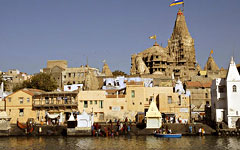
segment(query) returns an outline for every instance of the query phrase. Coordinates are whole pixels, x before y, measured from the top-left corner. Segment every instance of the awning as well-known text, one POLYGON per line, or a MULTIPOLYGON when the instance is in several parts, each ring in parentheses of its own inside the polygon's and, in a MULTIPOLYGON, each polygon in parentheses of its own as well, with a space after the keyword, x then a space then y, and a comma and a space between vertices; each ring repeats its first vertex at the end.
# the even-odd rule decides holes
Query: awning
POLYGON ((56 114, 55 112, 55 114, 51 114, 47 113, 48 118, 54 119, 60 116, 60 114, 56 114))

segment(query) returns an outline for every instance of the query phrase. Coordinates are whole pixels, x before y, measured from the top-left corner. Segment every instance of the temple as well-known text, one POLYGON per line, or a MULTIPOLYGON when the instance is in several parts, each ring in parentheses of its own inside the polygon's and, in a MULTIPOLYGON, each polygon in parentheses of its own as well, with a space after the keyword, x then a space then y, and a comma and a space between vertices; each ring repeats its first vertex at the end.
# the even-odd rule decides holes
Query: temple
POLYGON ((174 78, 189 79, 191 75, 196 75, 198 71, 196 65, 195 51, 194 44, 194 40, 189 33, 183 12, 179 9, 176 19, 174 28, 171 37, 168 41, 168 46, 164 48, 156 42, 153 46, 137 54, 133 54, 131 58, 132 62, 131 63, 131 72, 130 70, 131 75, 142 74, 154 74, 171 77, 174 75, 174 78))

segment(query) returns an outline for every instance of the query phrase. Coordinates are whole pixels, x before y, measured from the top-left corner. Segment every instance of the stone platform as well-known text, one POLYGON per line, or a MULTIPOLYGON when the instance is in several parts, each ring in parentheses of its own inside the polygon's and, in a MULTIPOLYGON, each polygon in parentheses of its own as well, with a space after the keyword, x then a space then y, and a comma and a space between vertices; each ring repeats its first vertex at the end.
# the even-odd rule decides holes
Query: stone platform
POLYGON ((81 128, 78 127, 74 128, 67 128, 67 136, 91 136, 92 132, 91 134, 91 128, 81 128))

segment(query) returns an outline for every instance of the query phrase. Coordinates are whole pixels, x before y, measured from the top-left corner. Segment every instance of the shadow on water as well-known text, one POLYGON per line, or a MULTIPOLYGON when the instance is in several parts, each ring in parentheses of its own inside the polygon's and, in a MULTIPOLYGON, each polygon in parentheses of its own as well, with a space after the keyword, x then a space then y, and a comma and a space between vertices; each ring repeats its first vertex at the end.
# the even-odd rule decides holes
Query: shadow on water
POLYGON ((239 149, 240 138, 236 137, 227 137, 207 136, 203 137, 193 136, 188 136, 180 138, 159 138, 151 136, 133 136, 125 135, 127 136, 109 137, 72 137, 54 136, 28 137, 24 136, 18 137, 0 137, 0 149, 3 150, 31 150, 29 149, 40 150, 46 149, 53 150, 61 150, 65 149, 70 150, 79 150, 77 149, 86 150, 92 150, 96 149, 107 150, 111 149, 112 150, 121 150, 132 149, 136 150, 139 149, 143 150, 152 149, 162 149, 166 150, 179 149, 189 150, 194 149, 201 150, 205 150, 212 149, 210 150, 235 149, 239 149))

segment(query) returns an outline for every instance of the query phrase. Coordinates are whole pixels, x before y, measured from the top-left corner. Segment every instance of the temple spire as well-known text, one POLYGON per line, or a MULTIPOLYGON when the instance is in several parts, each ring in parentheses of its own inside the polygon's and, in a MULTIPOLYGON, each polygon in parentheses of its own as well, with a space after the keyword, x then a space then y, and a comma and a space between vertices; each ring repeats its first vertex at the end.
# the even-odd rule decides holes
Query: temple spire
POLYGON ((204 70, 207 71, 218 71, 219 69, 219 68, 214 60, 214 58, 210 55, 208 59, 206 64, 205 65, 204 70))
POLYGON ((179 9, 177 14, 177 18, 176 19, 175 24, 172 35, 171 39, 173 39, 179 36, 182 37, 187 37, 185 36, 191 37, 189 32, 187 26, 185 19, 185 17, 181 9, 179 9))

